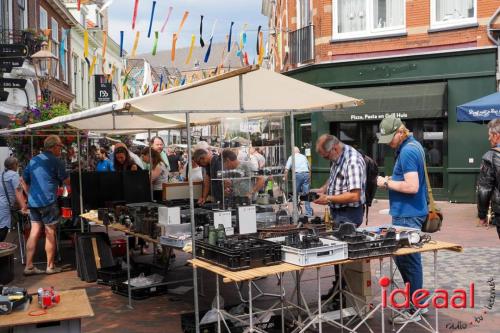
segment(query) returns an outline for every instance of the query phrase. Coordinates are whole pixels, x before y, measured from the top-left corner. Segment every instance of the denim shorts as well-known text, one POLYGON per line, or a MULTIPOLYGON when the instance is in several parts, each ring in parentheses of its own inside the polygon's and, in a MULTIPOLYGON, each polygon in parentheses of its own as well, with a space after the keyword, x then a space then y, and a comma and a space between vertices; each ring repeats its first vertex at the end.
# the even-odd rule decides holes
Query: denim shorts
POLYGON ((57 201, 47 206, 41 207, 30 207, 30 218, 32 222, 42 223, 45 225, 51 225, 55 224, 59 221, 60 211, 57 201))

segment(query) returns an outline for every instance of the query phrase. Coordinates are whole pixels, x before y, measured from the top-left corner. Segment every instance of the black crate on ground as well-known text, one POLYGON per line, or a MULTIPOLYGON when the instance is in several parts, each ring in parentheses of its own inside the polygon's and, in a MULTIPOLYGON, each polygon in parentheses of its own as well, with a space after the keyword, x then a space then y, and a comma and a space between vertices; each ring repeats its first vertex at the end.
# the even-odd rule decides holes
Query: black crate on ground
POLYGON ((256 238, 256 237, 238 235, 227 238, 229 239, 250 244, 250 247, 234 249, 212 245, 205 241, 199 240, 196 241, 196 255, 212 263, 234 271, 271 265, 277 264, 281 262, 281 245, 269 241, 256 238))
MULTIPOLYGON (((265 331, 271 333, 281 333, 281 315, 273 315, 268 322, 254 324, 254 327, 265 331)), ((192 333, 196 332, 195 327, 195 313, 186 313, 181 315, 181 328, 184 333, 192 333)), ((202 333, 217 333, 217 321, 206 324, 200 325, 199 332, 202 333)), ((227 319, 225 320, 228 325, 231 333, 240 333, 244 332, 247 326, 240 326, 239 322, 236 327, 231 320, 227 319)), ((221 320, 221 333, 228 333, 227 328, 221 320)), ((201 320, 208 311, 206 310, 204 311, 200 311, 199 315, 201 320)), ((288 333, 292 331, 290 327, 285 324, 285 328, 284 332, 288 333)))
MULTIPOLYGON (((168 286, 166 285, 157 284, 157 285, 142 287, 136 287, 132 288, 131 293, 131 298, 135 300, 142 300, 147 299, 151 297, 157 296, 164 295, 168 293, 168 286)), ((123 282, 119 282, 111 285, 111 289, 113 293, 123 296, 128 297, 128 285, 123 282)))

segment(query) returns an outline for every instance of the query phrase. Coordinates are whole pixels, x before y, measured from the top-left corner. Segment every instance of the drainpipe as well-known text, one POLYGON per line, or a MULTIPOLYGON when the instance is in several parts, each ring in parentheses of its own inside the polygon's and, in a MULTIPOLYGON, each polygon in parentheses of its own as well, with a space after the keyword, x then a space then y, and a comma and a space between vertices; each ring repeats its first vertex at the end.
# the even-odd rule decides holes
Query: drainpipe
POLYGON ((497 46, 497 71, 496 75, 497 85, 497 91, 500 91, 500 30, 496 40, 492 32, 494 30, 492 27, 494 21, 500 14, 500 7, 499 7, 489 20, 487 26, 487 35, 490 40, 497 46))

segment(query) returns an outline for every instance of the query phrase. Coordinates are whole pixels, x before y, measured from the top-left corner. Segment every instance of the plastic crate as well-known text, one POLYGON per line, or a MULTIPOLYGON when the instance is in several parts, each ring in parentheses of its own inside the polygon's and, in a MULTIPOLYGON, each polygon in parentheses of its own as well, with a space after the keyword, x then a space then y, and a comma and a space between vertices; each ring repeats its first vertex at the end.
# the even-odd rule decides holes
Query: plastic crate
POLYGON ((387 245, 389 246, 384 246, 376 247, 354 250, 349 250, 349 259, 365 258, 372 257, 380 256, 393 253, 397 248, 397 245, 391 246, 393 245, 387 245))
MULTIPOLYGON (((165 284, 156 284, 151 286, 141 287, 133 287, 131 291, 131 298, 135 300, 143 300, 151 297, 163 295, 168 293, 168 286, 165 284)), ((120 283, 112 284, 111 287, 113 293, 124 296, 128 296, 128 285, 124 282, 120 283)))
MULTIPOLYGON (((343 260, 348 258, 348 250, 347 243, 324 238, 320 238, 324 245, 307 249, 300 249, 290 246, 282 245, 282 261, 301 266, 306 266, 323 263, 343 260)), ((275 242, 284 242, 286 237, 277 237, 277 238, 268 239, 275 242)))
POLYGON ((356 232, 342 236, 343 241, 347 242, 348 246, 349 259, 353 259, 371 257, 379 256, 389 254, 396 251, 398 243, 396 239, 396 233, 393 231, 389 231, 383 236, 375 240, 370 239, 365 233, 357 231, 356 232))
POLYGON ((272 242, 249 236, 238 235, 233 237, 227 237, 241 241, 248 241, 254 244, 250 247, 236 250, 212 245, 207 242, 200 240, 196 240, 196 255, 212 263, 233 271, 259 267, 277 264, 281 262, 281 246, 272 242))

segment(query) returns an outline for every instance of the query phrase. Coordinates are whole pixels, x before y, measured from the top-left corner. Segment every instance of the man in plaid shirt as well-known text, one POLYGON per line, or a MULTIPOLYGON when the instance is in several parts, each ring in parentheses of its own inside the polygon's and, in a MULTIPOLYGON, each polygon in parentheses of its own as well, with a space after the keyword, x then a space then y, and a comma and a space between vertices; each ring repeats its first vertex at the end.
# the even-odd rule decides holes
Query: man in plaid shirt
POLYGON ((325 184, 318 192, 321 196, 313 203, 324 205, 329 205, 333 220, 338 224, 348 222, 354 223, 358 226, 362 223, 363 217, 363 209, 365 201, 366 166, 362 154, 352 147, 343 143, 333 135, 325 134, 317 139, 316 150, 321 157, 331 161, 330 176, 328 180, 325 184))

